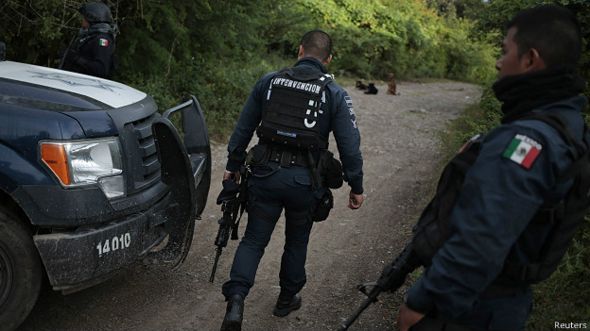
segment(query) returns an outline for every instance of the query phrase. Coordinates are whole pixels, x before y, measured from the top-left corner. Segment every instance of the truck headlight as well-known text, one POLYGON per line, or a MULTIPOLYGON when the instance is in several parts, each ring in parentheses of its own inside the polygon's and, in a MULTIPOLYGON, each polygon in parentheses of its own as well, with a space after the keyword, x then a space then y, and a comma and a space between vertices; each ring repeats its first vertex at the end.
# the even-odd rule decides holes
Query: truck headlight
POLYGON ((125 195, 125 189, 119 140, 114 137, 70 142, 41 142, 41 159, 53 172, 64 187, 72 187, 93 184, 98 184, 108 198, 113 198, 125 195))

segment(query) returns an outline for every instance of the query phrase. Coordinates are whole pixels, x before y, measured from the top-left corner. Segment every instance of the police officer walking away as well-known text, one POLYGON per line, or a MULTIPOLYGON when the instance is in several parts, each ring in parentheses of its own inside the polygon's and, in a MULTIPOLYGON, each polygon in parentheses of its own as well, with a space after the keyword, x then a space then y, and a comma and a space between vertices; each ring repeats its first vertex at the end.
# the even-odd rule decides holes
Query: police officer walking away
POLYGON ((110 10, 106 4, 99 2, 90 2, 80 6, 79 11, 83 18, 82 25, 77 38, 69 47, 64 55, 60 66, 62 69, 81 73, 104 78, 109 78, 113 74, 114 66, 115 38, 115 28, 110 10))
MULTIPOLYGON (((464 177, 448 216, 450 236, 435 253, 423 274, 408 291, 406 299, 399 312, 398 323, 400 330, 523 330, 532 307, 531 284, 544 280, 555 270, 570 243, 576 227, 582 222, 588 203, 588 137, 581 112, 587 105, 587 99, 580 95, 586 83, 575 72, 581 51, 580 28, 574 15, 565 8, 554 5, 544 5, 521 11, 509 22, 500 57, 496 65, 500 77, 493 86, 496 96, 502 103, 502 124, 480 138, 473 139, 453 160, 459 160, 461 155, 474 155, 470 164, 455 162, 456 169, 467 168, 460 171, 464 177)), ((429 206, 424 213, 434 215, 444 207, 445 201, 439 200, 441 207, 429 206)), ((447 179, 442 184, 453 182, 456 178, 447 179)), ((414 239, 414 247, 421 245, 414 239)))
POLYGON ((248 225, 235 255, 229 279, 223 286, 222 291, 228 303, 221 330, 241 330, 244 300, 253 284, 258 266, 281 212, 285 211, 286 223, 285 227, 286 241, 280 267, 280 292, 273 314, 281 318, 301 307, 301 298, 298 294, 306 282, 305 264, 308 241, 313 222, 327 217, 325 208, 333 202, 325 200, 330 195, 328 187, 335 188, 342 184, 342 173, 350 188, 348 208, 357 209, 363 204, 363 177, 360 138, 350 96, 335 83, 325 67, 332 59, 332 41, 328 34, 320 30, 313 30, 302 36, 296 66, 266 75, 257 82, 244 107, 228 145, 229 154, 224 179, 240 180, 239 167, 246 162, 250 170, 248 181, 248 225), (334 133, 343 167, 327 150, 329 131, 334 133), (259 139, 258 144, 249 151, 247 160, 245 151, 255 130, 259 139))

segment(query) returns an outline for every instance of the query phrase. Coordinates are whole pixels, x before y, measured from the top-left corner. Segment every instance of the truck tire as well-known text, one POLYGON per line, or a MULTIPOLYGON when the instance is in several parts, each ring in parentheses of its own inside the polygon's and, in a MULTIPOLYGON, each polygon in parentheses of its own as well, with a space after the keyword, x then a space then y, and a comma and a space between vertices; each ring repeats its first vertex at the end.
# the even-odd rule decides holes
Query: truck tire
POLYGON ((30 234, 18 217, 4 208, 0 206, 0 325, 3 330, 14 330, 24 321, 34 306, 39 294, 42 280, 42 270, 40 260, 30 234))

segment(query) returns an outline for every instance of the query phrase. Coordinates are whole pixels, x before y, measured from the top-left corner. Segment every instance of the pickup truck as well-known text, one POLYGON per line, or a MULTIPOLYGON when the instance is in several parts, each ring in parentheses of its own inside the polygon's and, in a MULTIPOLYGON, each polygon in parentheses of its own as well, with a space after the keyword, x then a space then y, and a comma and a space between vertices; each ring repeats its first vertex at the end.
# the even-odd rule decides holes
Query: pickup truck
POLYGON ((67 294, 102 282, 121 269, 138 262, 174 267, 183 262, 191 245, 195 223, 205 206, 209 190, 211 171, 211 152, 205 120, 198 101, 193 97, 173 108, 160 113, 154 100, 146 94, 121 83, 70 72, 0 59, 0 329, 16 329, 31 311, 38 297, 43 279, 47 278, 53 289, 67 294))

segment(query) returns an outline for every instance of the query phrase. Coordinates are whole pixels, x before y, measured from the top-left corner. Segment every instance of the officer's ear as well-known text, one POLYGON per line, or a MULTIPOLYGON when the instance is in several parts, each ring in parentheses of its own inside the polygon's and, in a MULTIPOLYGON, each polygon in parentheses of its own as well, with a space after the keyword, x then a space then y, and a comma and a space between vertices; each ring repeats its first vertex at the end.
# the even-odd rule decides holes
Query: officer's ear
POLYGON ((302 45, 299 46, 298 55, 298 59, 300 59, 304 57, 304 53, 305 53, 302 45))
POLYGON ((327 59, 322 62, 326 65, 328 64, 332 61, 333 57, 332 54, 330 54, 327 59))
POLYGON ((523 54, 521 62, 524 67, 525 72, 532 72, 542 70, 546 68, 545 62, 539 53, 537 49, 531 48, 524 54, 523 54))

